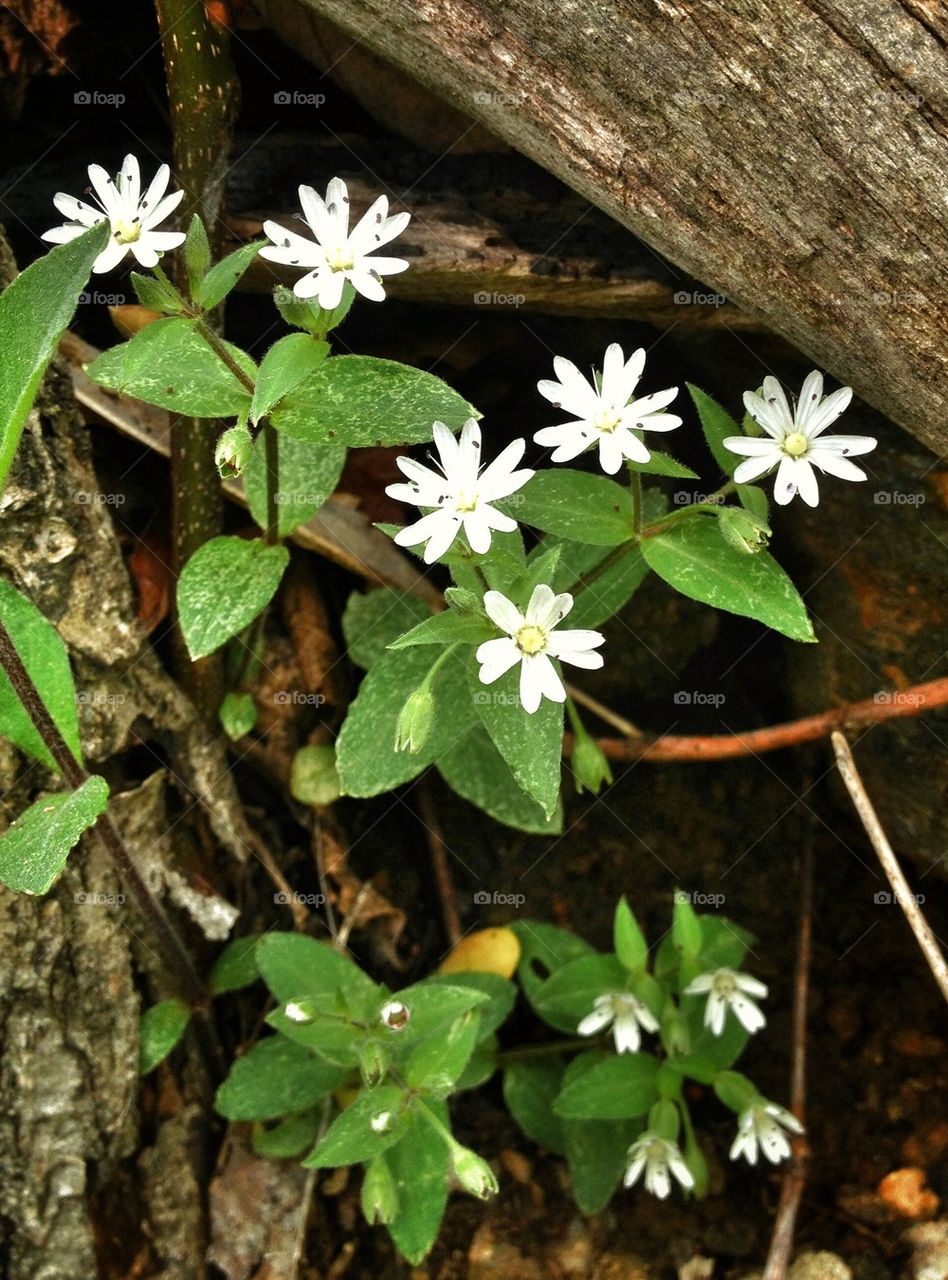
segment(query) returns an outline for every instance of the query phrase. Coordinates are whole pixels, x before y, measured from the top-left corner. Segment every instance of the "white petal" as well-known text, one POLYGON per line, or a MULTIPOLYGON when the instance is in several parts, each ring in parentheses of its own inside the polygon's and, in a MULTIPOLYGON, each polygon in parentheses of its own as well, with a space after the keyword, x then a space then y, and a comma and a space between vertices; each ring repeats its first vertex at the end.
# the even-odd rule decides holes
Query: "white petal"
POLYGON ((764 399, 752 392, 744 392, 743 401, 746 412, 774 439, 781 440, 790 428, 790 421, 784 421, 764 399))
POLYGON ((543 677, 535 661, 529 661, 525 656, 521 662, 519 689, 520 702, 527 714, 534 714, 538 709, 542 699, 543 677))
POLYGON ((771 457, 775 463, 782 454, 781 446, 769 437, 741 437, 728 437, 724 439, 723 443, 730 451, 742 456, 753 457, 771 457))
POLYGON ((606 1004, 600 1007, 596 1008, 582 1019, 577 1028, 577 1034, 584 1036, 590 1036, 597 1033, 609 1025, 613 1019, 613 1015, 610 1004, 606 1004))
POLYGON ((601 391, 602 400, 610 404, 624 405, 628 397, 624 400, 620 400, 625 364, 625 359, 621 346, 617 343, 612 343, 606 350, 603 361, 601 391))
POLYGON ((818 370, 814 370, 805 378, 797 404, 795 418, 796 429, 806 434, 808 426, 821 400, 823 391, 823 376, 818 370))
POLYGON ((754 1034, 766 1025, 766 1017, 755 1003, 747 997, 736 991, 730 999, 730 1005, 741 1024, 748 1033, 754 1034))
POLYGON ((472 550, 479 555, 485 555, 489 551, 491 543, 491 528, 486 506, 480 505, 475 510, 464 514, 462 518, 464 533, 472 550))
POLYGON ((628 408, 628 416, 633 425, 638 425, 635 419, 644 419, 647 415, 658 412, 666 407, 675 399, 678 393, 678 387, 673 387, 662 391, 653 393, 635 401, 628 408))
POLYGON ((87 228, 82 225, 75 224, 56 227, 42 233, 41 239, 51 243, 58 244, 67 243, 84 233, 87 228))
MULTIPOLYGON (((599 460, 603 471, 610 475, 614 475, 621 469, 625 456, 622 445, 615 432, 601 434, 599 448, 599 460)), ((639 460, 647 461, 647 458, 639 460)), ((650 455, 646 449, 646 454, 650 455)))
POLYGON ((126 256, 129 250, 129 246, 118 243, 113 237, 96 259, 93 268, 94 273, 100 274, 105 273, 115 268, 126 256))
POLYGON ((104 220, 105 216, 102 211, 66 193, 57 193, 52 200, 56 209, 68 219, 76 221, 86 226, 90 227, 104 220))
POLYGON ((130 243, 128 247, 138 263, 142 266, 149 269, 157 265, 160 256, 156 248, 145 239, 141 238, 130 243))
POLYGON ((808 421, 807 435, 811 439, 819 435, 841 415, 849 405, 852 399, 853 392, 851 387, 843 387, 834 392, 824 400, 813 412, 808 421))
POLYGON ((808 457, 827 452, 849 456, 858 456, 872 451, 877 445, 876 438, 860 436, 833 435, 817 437, 811 444, 808 457))
POLYGON ((573 597, 568 593, 555 594, 549 584, 538 584, 533 591, 525 613, 526 621, 539 627, 543 630, 549 632, 569 613, 573 605, 573 597))
POLYGON ((296 281, 293 287, 294 294, 303 299, 315 298, 322 290, 324 277, 328 273, 322 267, 308 273, 296 281))
POLYGON ((111 219, 122 212, 123 206, 121 195, 117 190, 111 176, 100 166, 96 164, 91 164, 88 169, 90 181, 103 207, 111 219))
POLYGON ((145 192, 140 201, 139 207, 144 218, 148 218, 150 214, 162 200, 170 182, 170 167, 166 164, 162 164, 159 168, 145 192))
POLYGON ((535 655, 525 656, 523 662, 523 667, 531 669, 532 673, 528 679, 532 682, 536 682, 543 697, 557 703, 565 703, 566 695, 564 686, 554 665, 545 653, 540 653, 535 655))
POLYGON ((712 991, 707 1000, 704 1017, 704 1025, 710 1028, 713 1035, 718 1036, 722 1034, 726 1020, 727 1002, 723 996, 716 991, 712 991))
POLYGON ((646 1158, 645 1154, 639 1154, 630 1164, 624 1176, 623 1182, 625 1187, 631 1187, 639 1178, 646 1165, 646 1158))
POLYGON ((350 282, 358 293, 369 300, 379 302, 384 301, 386 296, 384 287, 379 277, 371 268, 371 259, 361 259, 354 269, 339 274, 350 282))
MULTIPOLYGON (((814 473, 810 464, 801 459, 795 459, 785 456, 781 460, 777 473, 774 490, 774 497, 778 505, 787 505, 797 493, 804 496, 804 489, 811 498, 816 484, 814 473)), ((812 500, 809 505, 817 505, 812 500)), ((808 496, 803 499, 809 501, 808 496)))
POLYGON ((734 481, 739 484, 751 482, 762 476, 776 466, 782 455, 778 448, 774 448, 773 455, 747 458, 735 468, 733 477, 734 481))
POLYGON ((638 463, 647 463, 650 459, 651 455, 649 450, 639 437, 630 430, 620 428, 614 433, 623 457, 638 463))
POLYGON ((499 627, 509 635, 514 635, 525 623, 524 616, 509 599, 500 592, 495 590, 485 592, 483 603, 489 618, 499 627))
POLYGON ((143 216, 141 220, 141 226, 143 230, 151 230, 167 219, 180 203, 184 195, 183 189, 168 195, 158 202, 154 208, 143 216))
POLYGON ((512 639, 506 637, 484 642, 476 652, 477 661, 482 664, 479 674, 480 683, 491 684, 504 675, 522 659, 521 652, 512 639))
POLYGON ((453 512, 444 510, 434 514, 440 518, 439 523, 434 527, 426 547, 423 558, 426 564, 431 564, 443 557, 452 545, 461 528, 461 516, 453 512))
POLYGON ((569 661, 571 653, 580 654, 597 648, 603 644, 605 640, 604 635, 594 630, 576 629, 556 630, 548 639, 548 650, 560 658, 569 661))
POLYGON ((333 310, 340 305, 345 282, 345 273, 337 271, 327 270, 319 272, 317 298, 320 307, 325 310, 333 310))
POLYGON ((613 1031, 616 1049, 619 1054, 626 1052, 636 1053, 641 1045, 641 1036, 638 1023, 634 1014, 630 1012, 625 1012, 618 1015, 615 1019, 613 1031))
POLYGON ((766 998, 768 995, 768 987, 762 982, 747 974, 739 973, 735 975, 735 981, 738 989, 756 998, 766 998))

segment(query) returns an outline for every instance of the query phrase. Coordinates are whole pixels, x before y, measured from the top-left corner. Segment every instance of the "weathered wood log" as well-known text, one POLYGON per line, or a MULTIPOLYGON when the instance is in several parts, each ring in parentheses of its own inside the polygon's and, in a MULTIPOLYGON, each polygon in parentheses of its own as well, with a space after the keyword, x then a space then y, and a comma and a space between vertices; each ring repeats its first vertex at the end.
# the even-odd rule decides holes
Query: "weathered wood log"
POLYGON ((878 0, 869 8, 859 0, 734 0, 728 4, 673 0, 589 0, 581 6, 526 0, 424 0, 304 0, 313 8, 425 83, 561 178, 689 272, 738 302, 934 449, 948 444, 948 311, 945 307, 948 153, 944 42, 948 26, 945 9, 920 0, 878 0))

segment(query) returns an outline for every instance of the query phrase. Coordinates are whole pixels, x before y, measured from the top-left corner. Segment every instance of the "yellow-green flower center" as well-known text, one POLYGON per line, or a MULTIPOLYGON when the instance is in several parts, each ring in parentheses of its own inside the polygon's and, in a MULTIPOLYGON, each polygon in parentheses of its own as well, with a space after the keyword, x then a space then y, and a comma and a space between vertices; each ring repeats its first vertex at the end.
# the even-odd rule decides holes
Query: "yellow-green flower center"
POLYGON ((714 980, 714 990, 717 995, 726 997, 732 995, 736 988, 736 983, 733 975, 726 973, 719 973, 714 980))
POLYGON ((782 443, 783 451, 792 458, 798 458, 802 456, 807 452, 809 444, 807 436, 801 432, 792 432, 785 437, 782 443))
POLYGON ((141 232, 141 226, 137 223, 126 223, 121 221, 114 224, 113 234, 116 242, 123 245, 135 242, 140 238, 141 232))
POLYGON ((455 511, 465 513, 474 511, 478 505, 479 497, 477 491, 470 491, 460 490, 455 499, 455 511))
POLYGON ((547 644, 547 637, 542 628, 532 624, 526 624, 517 631, 515 638, 516 644, 525 655, 532 656, 543 651, 547 644))
POLYGON ((602 408, 593 419, 593 424, 597 430, 603 433, 612 433, 617 428, 621 421, 621 413, 614 409, 606 408, 602 408))
POLYGON ((352 270, 354 265, 353 257, 352 253, 347 243, 337 247, 331 251, 327 252, 327 262, 331 269, 336 272, 340 272, 352 270))

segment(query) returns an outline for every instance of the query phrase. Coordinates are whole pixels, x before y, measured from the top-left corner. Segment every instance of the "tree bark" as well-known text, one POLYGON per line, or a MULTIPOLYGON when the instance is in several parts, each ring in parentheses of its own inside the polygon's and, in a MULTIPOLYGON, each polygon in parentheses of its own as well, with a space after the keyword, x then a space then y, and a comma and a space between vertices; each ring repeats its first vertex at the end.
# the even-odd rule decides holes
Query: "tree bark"
POLYGON ((680 266, 752 313, 938 452, 948 444, 948 313, 944 306, 948 220, 948 95, 944 73, 945 9, 925 0, 727 0, 584 0, 583 5, 513 0, 303 0, 566 181, 680 266))

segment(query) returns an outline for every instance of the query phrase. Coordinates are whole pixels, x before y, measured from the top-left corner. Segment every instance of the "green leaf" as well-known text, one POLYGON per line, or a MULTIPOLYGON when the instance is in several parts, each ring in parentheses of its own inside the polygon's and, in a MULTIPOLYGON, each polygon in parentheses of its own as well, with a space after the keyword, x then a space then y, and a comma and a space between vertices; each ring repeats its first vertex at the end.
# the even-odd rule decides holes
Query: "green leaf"
POLYGON ((431 734, 417 754, 395 751, 396 726, 408 692, 422 682, 434 661, 442 657, 424 645, 398 652, 387 652, 370 667, 350 708, 337 740, 337 766, 345 794, 361 798, 381 794, 417 776, 424 768, 451 750, 475 723, 476 715, 466 681, 465 664, 456 654, 449 657, 434 680, 435 716, 431 734))
POLYGON ((54 248, 19 274, 0 297, 0 348, 3 352, 3 379, 0 385, 0 491, 6 481, 27 416, 32 406, 45 370, 74 312, 95 260, 108 241, 108 223, 102 223, 67 243, 54 248))
POLYGON ((632 912, 624 896, 618 902, 614 920, 614 948, 619 961, 629 972, 635 972, 644 968, 648 957, 648 943, 632 912))
POLYGON ((308 1050, 280 1036, 272 1036, 260 1041, 232 1064, 229 1074, 217 1091, 214 1105, 220 1114, 232 1121, 269 1120, 306 1109, 327 1098, 344 1081, 346 1070, 322 1062, 308 1050))
POLYGON ((384 588, 379 588, 364 592, 353 592, 348 598, 342 620, 342 627, 349 656, 357 665, 367 669, 384 654, 388 646, 406 630, 430 615, 430 609, 417 597, 384 588))
POLYGON ((755 619, 795 640, 814 641, 813 630, 803 602, 790 579, 776 562, 764 551, 748 557, 722 541, 714 519, 698 516, 685 520, 642 542, 642 550, 649 567, 682 594, 717 608, 755 619))
POLYGON ((552 585, 557 592, 570 591, 574 596, 574 605, 564 624, 570 628, 595 628, 612 618, 628 601, 648 574, 648 568, 637 542, 628 543, 610 566, 599 573, 599 566, 612 552, 597 546, 590 546, 574 542, 564 542, 560 544, 561 556, 552 585), (583 585, 588 578, 589 586, 583 585))
POLYGON ((255 951, 256 945, 262 935, 252 934, 228 942, 217 957, 212 968, 208 982, 209 993, 215 996, 248 986, 260 977, 255 951))
MULTIPOLYGON (((724 473, 732 477, 742 458, 725 447, 724 439, 730 436, 739 436, 746 434, 719 403, 691 383, 687 386, 698 413, 707 444, 715 460, 724 473)), ((742 505, 766 523, 768 516, 768 506, 766 496, 757 485, 742 484, 736 486, 736 493, 742 505)))
POLYGON ((739 968, 747 952, 754 940, 754 936, 741 926, 722 916, 703 915, 701 918, 702 942, 699 958, 704 971, 720 967, 739 968))
POLYGON ((646 1115, 658 1096, 656 1082, 658 1061, 647 1053, 624 1053, 607 1055, 595 1054, 583 1056, 596 1059, 580 1077, 565 1083, 554 1104, 555 1113, 566 1119, 595 1120, 611 1120, 632 1119, 646 1115))
POLYGON ((551 1025, 565 1032, 575 1034, 582 1019, 593 1010, 595 998, 603 995, 624 990, 628 980, 628 973, 615 956, 594 953, 571 960, 557 969, 534 996, 532 1002, 538 1015, 551 1025))
MULTIPOLYGON (((601 1121, 563 1120, 562 1124, 567 1158, 574 1197, 582 1212, 592 1214, 599 1212, 609 1201, 626 1168, 628 1148, 641 1129, 641 1120, 601 1121)), ((596 1054, 582 1054, 571 1062, 564 1077, 564 1086, 577 1084, 601 1058, 596 1054)))
MULTIPOLYGON (((385 1153, 384 1159, 392 1175, 397 1195, 398 1210, 392 1222, 388 1224, 389 1233, 400 1252, 412 1266, 417 1266, 429 1252, 437 1236, 447 1201, 450 1170, 450 1155, 448 1146, 430 1125, 419 1120, 414 1123, 396 1145, 385 1153)), ((447 1107, 439 1101, 432 1100, 426 1104, 445 1125, 449 1124, 447 1107)))
POLYGON ((628 461, 629 470, 637 473, 695 480, 700 479, 697 473, 668 454, 661 451, 650 449, 650 457, 648 462, 644 463, 628 461))
POLYGON ((384 1084, 372 1089, 364 1089, 355 1102, 336 1118, 323 1138, 301 1164, 308 1168, 329 1168, 352 1164, 372 1159, 399 1141, 411 1120, 404 1091, 400 1086, 384 1084))
POLYGON ((365 1017, 365 1004, 350 1010, 350 1003, 345 993, 338 992, 329 995, 302 997, 270 1012, 266 1017, 267 1024, 288 1040, 311 1051, 328 1064, 350 1070, 359 1063, 365 1038, 364 1024, 359 1020, 365 1017))
POLYGON ((387 646, 391 651, 422 645, 447 645, 455 643, 478 644, 495 636, 496 630, 486 617, 461 613, 452 608, 424 619, 387 646))
POLYGON ((250 420, 255 424, 317 368, 330 351, 329 344, 315 339, 308 333, 293 333, 283 337, 269 349, 260 364, 250 411, 250 420))
POLYGON ((198 292, 198 302, 204 309, 209 311, 216 307, 233 289, 245 273, 266 241, 258 241, 243 245, 210 268, 200 285, 198 292))
POLYGON ((513 983, 493 973, 472 971, 461 973, 436 973, 425 979, 425 984, 452 987, 460 986, 467 991, 477 991, 488 997, 488 1002, 476 1006, 480 1019, 478 1038, 481 1043, 490 1036, 506 1021, 516 1001, 517 991, 513 983))
MULTIPOLYGON (((346 459, 346 448, 335 445, 316 445, 283 436, 278 440, 278 491, 277 495, 278 535, 285 539, 300 525, 306 522, 330 498, 336 487, 346 459)), ((257 436, 249 464, 243 474, 245 493, 251 514, 261 529, 267 529, 267 473, 265 436, 262 431, 257 436)))
POLYGON ((672 940, 680 952, 687 956, 698 956, 702 945, 702 925, 686 894, 677 890, 674 896, 672 933, 672 940))
POLYGON ((185 263, 192 298, 196 300, 199 296, 199 287, 211 264, 211 250, 205 226, 199 215, 195 212, 192 216, 185 241, 184 250, 185 263))
POLYGON ((224 696, 218 711, 218 717, 222 728, 230 741, 236 741, 253 730, 257 719, 257 711, 254 699, 250 693, 231 691, 224 696))
POLYGON ((179 314, 185 309, 186 305, 169 281, 152 276, 145 276, 133 271, 130 276, 138 301, 143 307, 163 313, 179 314))
POLYGON ((520 664, 489 686, 479 683, 476 664, 472 663, 469 672, 470 697, 482 722, 495 746, 510 768, 518 784, 540 807, 546 819, 551 820, 556 812, 560 792, 564 705, 544 698, 535 713, 529 715, 520 703, 519 692, 520 664))
MULTIPOLYGON (((574 959, 597 954, 590 944, 573 932, 545 922, 531 919, 518 919, 509 925, 521 943, 521 957, 516 975, 527 998, 535 1009, 537 1000, 548 978, 574 959)), ((576 1031, 573 1022, 566 1030, 576 1031)))
MULTIPOLYGON (((14 646, 53 720, 76 759, 81 760, 76 693, 66 648, 58 633, 28 598, 0 578, 0 618, 8 631, 14 646)), ((0 668, 0 733, 21 750, 52 769, 58 768, 4 671, 0 668)))
MULTIPOLYGON (((129 395, 179 414, 195 417, 226 418, 246 413, 250 404, 250 394, 197 331, 195 321, 181 317, 158 319, 142 329, 128 341, 103 353, 85 371, 93 381, 109 389, 129 395)), ((238 366, 252 379, 256 373, 254 361, 238 348, 225 342, 225 346, 238 366)))
POLYGON ((270 1129, 260 1122, 253 1126, 251 1137, 252 1148, 257 1155, 272 1159, 287 1159, 297 1157, 313 1145, 319 1128, 320 1112, 317 1108, 289 1115, 270 1129))
POLYGON ((538 472, 516 495, 494 505, 522 523, 568 538, 590 544, 613 546, 631 539, 633 530, 632 499, 627 490, 605 477, 560 467, 538 472))
POLYGON ((109 789, 103 778, 93 774, 74 791, 41 796, 9 826, 0 839, 0 882, 12 890, 36 895, 46 893, 60 874, 71 850, 82 835, 107 808, 109 789))
POLYGON ((479 1038, 480 1018, 477 1009, 472 1009, 453 1021, 444 1032, 419 1044, 409 1058, 405 1068, 405 1080, 412 1089, 426 1089, 435 1097, 444 1097, 449 1093, 467 1066, 479 1038))
POLYGON ((243 630, 266 606, 275 594, 289 560, 289 553, 285 547, 231 536, 219 536, 203 544, 186 563, 179 578, 177 596, 180 624, 191 658, 197 660, 214 651, 243 630))
POLYGON ((563 1059, 551 1059, 514 1061, 504 1070, 503 1083, 504 1102, 514 1119, 529 1139, 559 1155, 565 1153, 565 1138, 562 1120, 553 1110, 553 1103, 562 1088, 564 1069, 563 1059))
POLYGON ((428 978, 397 993, 394 999, 405 1005, 410 1015, 406 1024, 399 1029, 386 1029, 383 1043, 392 1048, 412 1045, 434 1035, 439 1042, 445 1029, 471 1011, 480 1009, 488 1005, 489 993, 479 988, 475 978, 481 975, 472 974, 470 984, 466 985, 469 975, 465 974, 442 975, 448 980, 442 982, 428 978))
POLYGON ((302 935, 283 932, 271 932, 260 938, 255 949, 256 962, 263 978, 274 997, 282 1003, 343 992, 358 1001, 375 999, 378 988, 351 960, 330 945, 302 935))
POLYGON ((139 1074, 145 1076, 160 1064, 182 1040, 190 1020, 192 1010, 182 998, 173 998, 161 1002, 146 1010, 140 1022, 139 1059, 139 1074))
POLYGON ((282 402, 272 415, 272 424, 285 434, 313 442, 342 444, 353 446, 401 445, 431 441, 433 421, 441 421, 457 432, 467 419, 480 417, 475 408, 434 375, 388 360, 352 355, 329 358, 282 402))
POLYGON ((443 778, 455 792, 498 821, 516 829, 539 835, 559 835, 563 826, 562 804, 559 800, 549 820, 539 805, 520 786, 482 725, 475 725, 460 741, 436 760, 437 767, 443 778))

